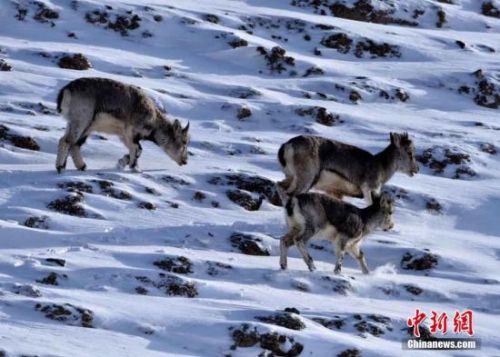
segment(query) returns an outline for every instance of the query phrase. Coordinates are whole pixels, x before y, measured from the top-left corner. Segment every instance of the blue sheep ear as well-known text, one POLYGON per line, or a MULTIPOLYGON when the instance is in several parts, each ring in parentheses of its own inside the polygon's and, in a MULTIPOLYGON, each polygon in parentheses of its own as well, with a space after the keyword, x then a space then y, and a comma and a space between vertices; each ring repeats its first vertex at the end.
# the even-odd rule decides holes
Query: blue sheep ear
POLYGON ((173 124, 174 130, 177 130, 181 129, 181 125, 179 121, 176 119, 175 119, 173 124))

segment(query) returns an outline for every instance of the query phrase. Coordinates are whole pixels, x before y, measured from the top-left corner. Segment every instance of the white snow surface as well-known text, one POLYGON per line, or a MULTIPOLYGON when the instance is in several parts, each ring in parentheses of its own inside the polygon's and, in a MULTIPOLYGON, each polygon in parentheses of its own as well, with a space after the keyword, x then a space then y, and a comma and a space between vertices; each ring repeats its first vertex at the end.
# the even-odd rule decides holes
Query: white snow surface
MULTIPOLYGON (((301 356, 334 356, 347 349, 360 349, 362 356, 500 355, 500 270, 500 155, 483 152, 484 143, 500 148, 500 116, 498 110, 475 105, 472 95, 458 94, 458 86, 475 81, 472 73, 480 68, 498 86, 500 75, 500 20, 480 14, 480 0, 455 0, 453 5, 429 0, 377 1, 381 6, 396 2, 396 16, 409 18, 404 9, 417 6, 427 11, 418 27, 361 22, 313 13, 312 8, 292 6, 288 1, 238 0, 85 1, 43 0, 44 5, 59 12, 59 18, 43 23, 32 18, 39 6, 35 2, 0 0, 0 56, 13 70, 0 72, 0 122, 13 134, 32 137, 41 146, 39 151, 17 148, 8 139, 0 142, 0 349, 7 355, 76 356, 256 356, 263 350, 258 346, 232 349, 232 330, 246 323, 263 333, 273 331, 292 337, 304 347, 301 356), (420 173, 412 178, 398 172, 387 185, 396 194, 395 229, 371 233, 363 246, 372 274, 364 276, 353 259, 346 256, 342 276, 333 275, 334 252, 330 242, 316 242, 309 249, 318 269, 310 273, 294 247, 290 251, 288 271, 278 269, 279 240, 286 230, 283 209, 265 199, 258 211, 247 211, 225 197, 230 186, 209 184, 211 178, 240 172, 277 181, 284 178, 277 159, 278 146, 295 135, 311 133, 347 142, 376 153, 389 143, 389 131, 410 133, 419 154, 431 147, 438 153, 447 148, 471 156, 467 164, 477 175, 453 178, 457 164, 438 174, 421 164, 420 173), (116 137, 92 135, 82 150, 89 170, 77 172, 69 158, 67 170, 58 176, 54 167, 57 145, 67 123, 55 112, 58 90, 71 80, 84 76, 108 77, 143 87, 171 117, 192 125, 189 164, 180 168, 155 145, 146 142, 139 162, 143 173, 116 170, 115 163, 127 150, 116 137), (400 342, 407 337, 406 321, 418 309, 430 314, 431 310, 448 313, 450 321, 457 310, 473 309, 475 334, 483 346, 475 352, 403 351, 400 342), (338 32, 399 46, 401 57, 361 58, 324 47, 319 42, 325 35, 338 32), (70 194, 57 185, 67 182, 84 182, 92 185, 93 193, 83 193, 83 206, 89 217, 71 216, 48 209, 49 202, 70 194), (124 35, 85 20, 86 12, 107 7, 110 14, 132 12, 141 16, 140 27, 124 35), (78 320, 49 320, 39 307, 53 304, 89 309, 93 314, 92 328, 82 327, 78 320), (283 47, 296 61, 282 73, 271 73, 256 47, 283 47), (264 322, 255 317, 272 315, 288 307, 298 308, 305 329, 294 330, 264 322), (268 257, 244 255, 228 239, 234 232, 253 234, 270 253, 268 257), (198 291, 197 297, 170 296, 156 283, 163 273, 194 284, 198 291), (433 269, 418 271, 402 269, 401 258, 407 252, 418 255, 429 250, 439 261, 433 269), (355 316, 382 315, 391 319, 380 337, 354 329, 355 316), (327 127, 294 110, 318 105, 340 116, 341 121, 327 127), (86 55, 94 67, 84 72, 57 67, 58 56, 77 53, 86 55), (179 274, 158 269, 154 261, 185 256, 193 263, 191 274, 179 274), (94 180, 107 180, 132 196, 128 201, 105 195, 94 180), (332 319, 338 316, 347 322, 341 329, 324 327, 312 318, 332 319), (392 95, 398 87, 409 95, 407 102, 380 97, 380 88, 392 95), (29 228, 23 223, 30 217, 45 217, 47 227, 29 228), (434 24, 438 6, 447 13, 447 22, 439 29, 434 24), (57 274, 58 286, 39 282, 51 272, 57 274), (296 20, 305 26, 305 33, 288 28, 285 23, 296 20), (233 48, 227 43, 236 37, 248 41, 248 46, 233 48), (236 118, 240 107, 250 108, 252 115, 242 121, 236 118), (425 208, 431 198, 442 204, 441 213, 425 208), (325 73, 303 77, 307 67, 320 67, 325 73), (19 7, 29 9, 23 22, 15 18, 19 7), (156 205, 155 211, 137 207, 142 200, 156 205), (356 103, 348 99, 352 88, 363 97, 356 103), (65 259, 65 266, 47 262, 47 258, 65 259), (258 94, 240 99, 241 92, 250 89, 258 94), (253 29, 248 26, 248 18, 260 18, 253 29), (408 286, 423 289, 419 296, 408 291, 408 286), (198 190, 207 196, 201 201, 192 198, 198 190), (217 15, 219 23, 207 21, 206 14, 217 15), (140 285, 149 292, 143 296, 135 291, 140 285), (45 113, 37 109, 38 102, 49 108, 45 113), (169 175, 181 183, 161 179, 169 175), (455 43, 458 39, 466 44, 463 49, 455 43), (336 29, 318 28, 319 23, 336 29), (314 55, 315 46, 323 55, 314 55)), ((352 203, 363 207, 362 200, 352 199, 352 203)))

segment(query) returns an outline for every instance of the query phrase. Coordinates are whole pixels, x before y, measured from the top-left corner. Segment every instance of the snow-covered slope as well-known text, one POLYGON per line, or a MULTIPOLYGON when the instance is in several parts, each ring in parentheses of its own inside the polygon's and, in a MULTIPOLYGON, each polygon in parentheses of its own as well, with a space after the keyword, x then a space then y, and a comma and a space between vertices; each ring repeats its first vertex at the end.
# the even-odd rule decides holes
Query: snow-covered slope
MULTIPOLYGON (((417 309, 449 313, 473 309, 475 334, 483 344, 477 355, 500 355, 500 279, 499 275, 500 235, 500 182, 499 139, 500 23, 494 1, 465 0, 281 1, 247 0, 14 1, 0 0, 0 197, 0 349, 8 355, 95 356, 253 356, 279 348, 306 356, 334 356, 350 348, 351 355, 402 355, 401 340, 407 336, 406 321, 417 309), (363 245, 372 274, 363 276, 355 262, 347 257, 342 276, 333 276, 334 248, 328 242, 315 242, 310 249, 318 269, 311 274, 293 247, 287 272, 278 266, 279 240, 285 229, 282 208, 277 206, 270 182, 284 178, 275 156, 280 144, 297 134, 312 133, 343 140, 376 153, 388 144, 389 131, 408 131, 415 141, 421 163, 420 174, 412 178, 397 173, 386 188, 396 197, 396 229, 372 234, 363 245), (126 150, 116 137, 93 135, 82 149, 89 170, 77 172, 70 161, 66 172, 58 176, 54 168, 56 148, 66 123, 54 110, 58 90, 70 80, 83 76, 105 76, 143 87, 171 116, 192 124, 189 165, 180 168, 155 146, 144 143, 140 174, 114 169, 116 162, 126 150), (58 67, 61 57, 82 53, 93 67, 82 71, 58 67), (429 264, 425 270, 407 269, 403 256, 429 264), (255 341, 236 341, 247 323, 247 336, 256 328, 255 341), (272 332, 289 337, 282 346, 272 332), (285 308, 296 308, 301 312, 282 313, 285 308), (368 13, 363 3, 375 5, 368 13)), ((448 353, 432 351, 417 354, 433 356, 448 353)))

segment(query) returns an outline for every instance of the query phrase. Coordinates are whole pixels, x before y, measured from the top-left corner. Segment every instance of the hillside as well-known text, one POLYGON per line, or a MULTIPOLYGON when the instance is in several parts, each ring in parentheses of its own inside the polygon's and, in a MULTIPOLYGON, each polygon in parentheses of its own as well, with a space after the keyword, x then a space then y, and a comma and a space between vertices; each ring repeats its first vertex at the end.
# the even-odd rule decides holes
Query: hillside
MULTIPOLYGON (((417 354, 401 351, 401 339, 409 337, 405 321, 417 310, 447 312, 450 319, 457 310, 473 309, 475 335, 483 345, 474 355, 500 355, 500 279, 499 275, 500 147, 500 1, 473 0, 295 0, 287 1, 239 0, 22 1, 0 0, 0 349, 6 356, 254 356, 272 353, 293 356, 396 356, 417 354), (311 274, 295 248, 290 249, 288 271, 279 270, 279 239, 285 232, 285 220, 272 182, 284 179, 276 156, 279 146, 293 136, 308 133, 339 139, 376 153, 388 145, 390 132, 408 132, 417 146, 420 173, 412 178, 398 172, 385 188, 396 199, 395 228, 388 232, 376 231, 363 244, 371 274, 364 276, 353 259, 346 257, 342 275, 333 275, 335 256, 330 242, 316 241, 309 248, 318 269, 311 274), (67 82, 83 76, 112 78, 144 88, 162 110, 192 128, 188 165, 179 167, 152 143, 144 143, 140 174, 114 168, 127 149, 116 137, 94 134, 81 149, 89 170, 77 172, 69 159, 67 170, 58 176, 54 168, 58 142, 67 124, 55 109, 57 93, 67 82)), ((461 355, 456 352, 422 351, 419 356, 461 355)), ((363 207, 364 202, 353 198, 352 203, 363 207)))

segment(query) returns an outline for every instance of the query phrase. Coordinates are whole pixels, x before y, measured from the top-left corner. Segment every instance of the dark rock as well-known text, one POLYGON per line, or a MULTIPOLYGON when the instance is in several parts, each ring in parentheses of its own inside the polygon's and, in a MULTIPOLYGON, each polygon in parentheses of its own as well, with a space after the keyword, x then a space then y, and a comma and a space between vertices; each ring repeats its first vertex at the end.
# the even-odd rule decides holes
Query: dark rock
POLYGON ((13 67, 9 64, 3 59, 0 59, 0 71, 11 71, 13 67))
POLYGON ((300 316, 300 311, 296 308, 292 307, 288 307, 284 309, 285 312, 299 314, 300 316))
POLYGON ((150 202, 144 201, 142 201, 137 204, 137 206, 140 208, 150 210, 156 210, 156 205, 150 202))
POLYGON ((173 258, 167 258, 160 260, 154 262, 153 264, 159 268, 171 272, 181 274, 188 274, 193 273, 192 268, 193 264, 187 257, 181 256, 173 258))
POLYGON ((457 45, 458 46, 462 49, 463 49, 467 46, 466 45, 463 41, 457 40, 455 42, 457 45))
POLYGON ((64 267, 66 263, 66 260, 59 258, 47 258, 44 260, 48 263, 53 264, 63 267, 64 267))
POLYGON ((410 253, 411 252, 406 252, 403 256, 401 261, 401 265, 402 269, 409 270, 415 270, 419 271, 422 270, 428 270, 434 268, 438 263, 438 258, 436 255, 426 252, 417 256, 410 253))
POLYGON ((230 241, 232 246, 240 250, 243 254, 259 256, 269 256, 270 254, 269 250, 261 246, 262 240, 260 238, 246 234, 240 233, 233 233, 230 237, 230 241))
POLYGON ((416 286, 412 285, 404 285, 402 286, 406 289, 405 290, 414 295, 418 295, 417 296, 423 293, 423 289, 420 288, 416 286))

